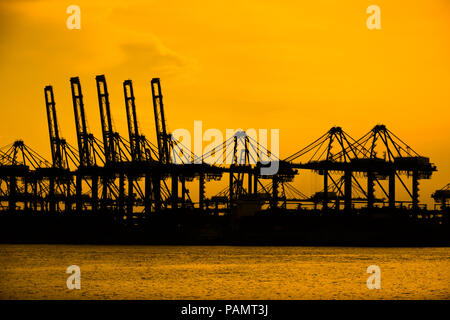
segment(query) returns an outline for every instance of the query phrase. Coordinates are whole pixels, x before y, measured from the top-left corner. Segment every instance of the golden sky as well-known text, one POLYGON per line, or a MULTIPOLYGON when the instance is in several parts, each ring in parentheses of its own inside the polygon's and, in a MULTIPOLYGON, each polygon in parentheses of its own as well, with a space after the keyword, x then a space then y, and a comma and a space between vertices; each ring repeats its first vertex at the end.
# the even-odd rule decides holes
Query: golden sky
POLYGON ((161 77, 169 129, 183 128, 192 129, 194 120, 203 120, 203 129, 250 128, 280 129, 280 155, 284 158, 298 150, 335 125, 340 126, 354 138, 359 138, 376 124, 383 123, 420 154, 430 157, 439 169, 431 181, 421 181, 421 200, 431 204, 430 193, 450 182, 450 110, 450 0, 397 1, 364 0, 332 1, 270 1, 266 0, 190 1, 98 1, 2 0, 0 4, 0 86, 1 90, 0 145, 6 145, 19 138, 48 158, 50 154, 43 90, 45 85, 53 85, 62 136, 76 146, 69 77, 80 76, 91 131, 101 139, 99 116, 95 87, 95 74, 105 74, 109 87, 113 116, 117 130, 127 136, 122 80, 133 79, 141 129, 151 140, 156 141, 149 83, 152 77, 161 77), (81 30, 69 30, 66 26, 66 7, 76 3, 81 9, 81 30), (381 8, 381 30, 368 30, 366 7, 374 4, 381 8))

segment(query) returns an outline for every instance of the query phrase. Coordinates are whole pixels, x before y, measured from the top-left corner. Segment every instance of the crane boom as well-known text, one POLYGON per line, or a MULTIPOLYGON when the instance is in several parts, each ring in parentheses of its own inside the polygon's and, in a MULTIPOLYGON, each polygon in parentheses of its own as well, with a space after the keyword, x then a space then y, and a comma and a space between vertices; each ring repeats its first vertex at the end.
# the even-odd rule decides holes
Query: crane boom
POLYGON ((79 156, 81 166, 89 166, 93 164, 93 159, 91 153, 90 147, 89 136, 90 136, 88 132, 82 93, 80 81, 78 77, 73 77, 70 79, 75 120, 77 137, 79 156))
POLYGON ((63 160, 61 144, 61 140, 59 136, 59 132, 56 111, 53 91, 53 87, 49 85, 44 88, 47 115, 49 132, 50 141, 53 166, 59 168, 63 167, 63 160))
POLYGON ((166 164, 170 162, 170 156, 168 136, 165 121, 163 101, 163 98, 161 90, 160 79, 158 78, 153 78, 151 81, 152 92, 154 111, 156 132, 157 136, 158 148, 159 157, 159 161, 166 164))
POLYGON ((116 152, 114 136, 114 130, 113 130, 108 91, 104 75, 97 75, 96 79, 98 98, 100 111, 102 131, 104 146, 105 162, 115 162, 116 158, 116 152))
POLYGON ((125 103, 126 108, 128 129, 129 132, 130 148, 131 157, 133 161, 142 161, 143 151, 141 147, 141 137, 139 131, 137 118, 136 111, 135 100, 133 88, 131 80, 125 80, 123 83, 125 103))

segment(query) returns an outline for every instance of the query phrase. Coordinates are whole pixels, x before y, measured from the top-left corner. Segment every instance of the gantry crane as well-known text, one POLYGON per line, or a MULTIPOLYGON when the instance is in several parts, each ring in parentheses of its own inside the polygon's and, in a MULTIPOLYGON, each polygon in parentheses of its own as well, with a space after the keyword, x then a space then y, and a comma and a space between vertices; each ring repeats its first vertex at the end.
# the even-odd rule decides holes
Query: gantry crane
MULTIPOLYGON (((160 80, 159 78, 153 78, 151 81, 151 85, 154 113, 156 133, 157 142, 159 159, 160 164, 165 165, 167 169, 171 162, 170 155, 170 141, 171 137, 167 134, 166 122, 164 112, 163 96, 162 95, 160 80)), ((172 201, 172 208, 177 208, 178 204, 178 176, 176 172, 172 172, 171 178, 172 182, 172 185, 170 197, 172 201)))
POLYGON ((125 174, 122 163, 128 161, 129 150, 126 144, 120 134, 114 130, 113 125, 110 107, 109 96, 106 80, 104 75, 97 75, 96 80, 97 90, 101 122, 103 141, 105 164, 105 174, 103 178, 102 200, 104 209, 110 204, 112 204, 123 213, 125 197, 125 174), (119 184, 118 191, 114 182, 117 174, 119 177, 119 184))
POLYGON ((123 82, 125 105, 126 107, 127 121, 129 136, 130 152, 132 161, 138 162, 145 161, 153 161, 153 158, 158 156, 154 149, 155 148, 150 141, 147 140, 145 136, 141 134, 139 128, 139 124, 137 116, 134 92, 132 82, 131 80, 126 80, 123 82))
POLYGON ((436 201, 434 202, 440 203, 441 209, 443 210, 449 207, 448 203, 450 199, 450 183, 449 183, 441 189, 437 190, 432 194, 432 198, 436 201))
POLYGON ((98 210, 98 182, 99 176, 102 170, 97 163, 97 159, 104 161, 101 157, 104 156, 101 146, 92 133, 89 132, 84 105, 82 91, 79 77, 72 77, 70 80, 74 112, 75 124, 78 146, 78 151, 80 164, 76 173, 76 197, 77 211, 80 212, 82 210, 84 202, 82 192, 82 182, 90 177, 90 185, 88 184, 90 188, 90 194, 89 201, 94 212, 98 210))
POLYGON ((158 158, 158 154, 151 142, 147 140, 145 136, 140 133, 138 120, 137 116, 135 99, 133 87, 131 80, 125 80, 123 83, 124 95, 127 119, 131 160, 133 165, 145 169, 141 171, 141 176, 135 174, 129 174, 129 196, 133 191, 133 180, 135 183, 135 188, 143 199, 145 206, 145 211, 150 213, 152 203, 154 203, 156 208, 160 206, 160 177, 156 177, 154 173, 158 170, 156 161, 153 157, 158 158), (138 181, 142 175, 145 179, 145 188, 143 193, 139 186, 138 181))
MULTIPOLYGON (((186 209, 185 203, 194 207, 194 203, 184 200, 190 194, 184 183, 199 177, 199 212, 207 212, 209 199, 205 199, 205 182, 226 173, 230 175, 229 183, 223 194, 221 205, 226 205, 225 211, 230 209, 234 203, 264 199, 275 210, 282 201, 281 209, 286 208, 288 202, 311 202, 315 205, 320 203, 325 211, 333 201, 338 211, 340 199, 344 199, 346 210, 354 209, 353 203, 366 204, 369 209, 377 203, 385 204, 385 199, 376 199, 374 190, 376 183, 388 199, 389 208, 396 208, 395 183, 399 181, 411 197, 411 209, 419 209, 419 179, 429 179, 436 168, 426 157, 419 155, 383 125, 377 125, 359 140, 354 140, 339 127, 334 127, 314 142, 282 161, 277 158, 244 131, 239 131, 219 146, 197 157, 169 133, 166 122, 160 78, 152 78, 151 84, 157 143, 157 147, 153 146, 140 131, 132 81, 127 80, 123 82, 129 141, 124 140, 114 129, 109 99, 109 93, 104 75, 98 75, 96 80, 103 141, 97 140, 89 131, 79 77, 70 78, 78 147, 77 151, 61 137, 56 111, 53 86, 46 86, 44 90, 52 160, 49 165, 37 163, 38 159, 22 141, 17 141, 6 150, 0 149, 0 207, 12 212, 21 207, 37 211, 41 202, 40 211, 61 212, 59 205, 63 203, 67 212, 71 211, 74 202, 77 206, 77 211, 95 211, 100 207, 109 212, 124 214, 116 217, 128 218, 134 207, 145 205, 145 212, 164 212, 168 210, 186 209), (298 170, 294 169, 305 169, 317 172, 323 176, 323 191, 309 198, 289 184, 298 170), (259 171, 267 161, 261 160, 261 156, 279 164, 279 170, 275 175, 264 174, 259 171), (214 158, 221 151, 229 161, 226 166, 204 163, 207 158, 214 158), (400 175, 405 173, 412 178, 412 187, 408 188, 400 175), (85 192, 84 182, 92 189, 90 197, 85 192), (145 176, 145 195, 141 190, 140 183, 145 176), (389 179, 389 190, 385 188, 380 182, 389 179), (361 184, 360 176, 367 177, 367 185, 361 184), (172 186, 169 190, 165 179, 170 177, 172 186), (71 189, 74 176, 76 181, 74 194, 71 189), (270 183, 263 185, 261 179, 271 179, 270 183), (181 182, 181 198, 177 191, 181 182), (31 164, 30 170, 25 163, 31 164)), ((433 193, 433 198, 446 206, 448 201, 448 187, 433 193)))
POLYGON ((167 132, 164 111, 163 98, 161 89, 160 78, 153 78, 151 81, 152 94, 153 100, 154 113, 157 141, 159 157, 159 161, 164 164, 170 163, 170 150, 169 146, 170 142, 170 137, 167 132))
POLYGON ((59 204, 62 200, 65 204, 65 211, 71 211, 72 195, 71 190, 73 181, 70 172, 70 168, 69 159, 73 165, 78 166, 79 162, 78 156, 75 149, 68 144, 65 139, 61 139, 60 135, 54 96, 53 87, 49 85, 44 88, 45 99, 47 116, 50 142, 52 159, 52 169, 41 169, 44 174, 49 178, 49 192, 48 196, 49 200, 49 211, 53 212, 60 211, 59 204), (58 190, 60 194, 56 194, 58 190))
POLYGON ((30 210, 35 212, 47 210, 46 202, 48 193, 48 183, 41 178, 40 169, 49 168, 53 165, 28 146, 22 140, 18 140, 13 143, 4 147, 0 148, 0 199, 1 207, 6 209, 10 212, 16 212, 17 207, 21 205, 24 211, 30 210), (6 206, 3 205, 3 201, 7 202, 6 206))
POLYGON ((144 149, 141 145, 142 141, 142 137, 139 133, 139 129, 138 124, 136 113, 135 99, 131 80, 125 80, 123 83, 125 103, 126 108, 127 120, 129 135, 130 150, 132 161, 143 161, 145 154, 143 154, 144 149))
POLYGON ((296 168, 313 170, 323 176, 323 192, 315 193, 314 199, 322 198, 322 209, 327 211, 330 198, 335 198, 335 206, 339 207, 339 198, 335 197, 335 193, 330 191, 330 185, 338 188, 340 194, 343 195, 345 208, 347 211, 352 209, 352 188, 353 180, 358 183, 355 178, 350 163, 358 158, 357 149, 354 144, 355 140, 340 127, 333 127, 316 140, 292 155, 283 160, 292 164, 290 165, 296 168), (338 184, 330 173, 342 172, 343 188, 342 192, 342 184, 338 184))
POLYGON ((376 182, 382 191, 388 198, 390 207, 395 208, 396 199, 395 190, 395 184, 397 179, 411 198, 412 207, 415 209, 419 208, 419 179, 430 179, 433 172, 437 170, 435 165, 431 163, 429 158, 420 155, 401 139, 383 125, 375 125, 372 130, 356 141, 354 145, 358 148, 360 154, 363 161, 357 164, 363 166, 362 171, 367 173, 369 183, 368 190, 369 202, 368 200, 369 208, 373 202, 373 188, 369 187, 376 182), (412 189, 408 188, 400 175, 405 173, 412 178, 412 189), (389 189, 387 193, 378 180, 389 179, 389 189), (383 158, 377 156, 381 153, 383 158))
POLYGON ((67 168, 67 163, 63 157, 62 152, 62 141, 59 136, 59 131, 56 112, 53 90, 52 86, 46 86, 44 90, 45 96, 46 108, 50 141, 52 161, 53 163, 53 167, 60 168, 67 168))

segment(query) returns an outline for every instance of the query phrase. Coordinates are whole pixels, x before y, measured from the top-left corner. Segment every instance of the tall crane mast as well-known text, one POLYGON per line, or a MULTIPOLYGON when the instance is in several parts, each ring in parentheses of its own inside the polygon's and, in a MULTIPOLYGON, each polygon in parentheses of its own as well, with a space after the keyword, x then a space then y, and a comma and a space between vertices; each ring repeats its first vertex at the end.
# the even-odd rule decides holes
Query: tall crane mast
MULTIPOLYGON (((105 78, 105 75, 98 75, 96 78, 97 89, 99 104, 101 120, 104 148, 105 165, 112 164, 116 164, 128 160, 125 151, 129 152, 128 148, 125 144, 118 132, 115 132, 113 127, 109 100, 109 96, 105 78)), ((114 176, 110 179, 103 179, 103 192, 102 197, 105 202, 108 198, 108 189, 115 198, 116 196, 118 209, 123 212, 125 197, 125 172, 123 171, 118 173, 119 175, 119 182, 118 191, 115 187, 114 182, 114 176)), ((130 178, 129 183, 129 196, 133 195, 133 184, 130 178)))
POLYGON ((113 127, 112 122, 110 107, 108 90, 107 87, 105 77, 104 75, 97 75, 96 78, 97 89, 99 104, 101 120, 102 132, 104 145, 105 161, 106 163, 115 162, 117 158, 113 127))
POLYGON ((126 107, 127 119, 128 128, 129 132, 130 148, 131 157, 133 161, 142 161, 144 154, 145 150, 143 150, 141 140, 142 138, 139 132, 137 117, 136 112, 135 100, 133 88, 131 80, 125 80, 123 83, 125 103, 126 107))
POLYGON ((153 78, 151 81, 152 93, 154 110, 155 120, 155 124, 157 137, 159 158, 160 162, 166 164, 170 162, 169 137, 167 133, 165 121, 163 101, 163 98, 161 90, 160 79, 158 78, 153 78))
POLYGON ((64 167, 64 163, 61 144, 62 142, 60 138, 59 133, 55 104, 53 91, 53 87, 49 85, 44 88, 47 115, 49 132, 53 167, 62 168, 64 167))
POLYGON ((93 137, 88 131, 86 118, 80 81, 78 77, 73 77, 70 79, 75 120, 77 137, 79 156, 80 162, 80 166, 91 166, 95 164, 94 155, 91 151, 93 142, 93 137))
MULTIPOLYGON (((86 118, 80 81, 78 77, 72 77, 70 80, 73 104, 77 137, 78 146, 79 164, 80 162, 79 168, 91 168, 96 165, 96 155, 95 144, 96 142, 94 136, 88 132, 87 122, 86 118)), ((81 211, 83 206, 82 191, 82 182, 83 178, 86 179, 86 175, 78 170, 76 177, 76 194, 77 210, 81 211)), ((90 175, 91 181, 91 201, 90 201, 93 211, 97 211, 98 193, 98 175, 95 173, 90 175)))
MULTIPOLYGON (((61 169, 69 171, 69 157, 76 166, 78 161, 77 156, 65 140, 60 137, 58 122, 56 112, 54 96, 53 91, 53 87, 49 85, 44 88, 45 99, 51 149, 52 157, 52 167, 58 171, 61 169)), ((69 176, 65 176, 64 179, 56 179, 54 171, 48 176, 49 182, 48 191, 49 205, 49 209, 52 213, 60 209, 59 205, 60 201, 55 197, 57 190, 65 195, 65 212, 71 212, 71 188, 72 178, 69 176)))

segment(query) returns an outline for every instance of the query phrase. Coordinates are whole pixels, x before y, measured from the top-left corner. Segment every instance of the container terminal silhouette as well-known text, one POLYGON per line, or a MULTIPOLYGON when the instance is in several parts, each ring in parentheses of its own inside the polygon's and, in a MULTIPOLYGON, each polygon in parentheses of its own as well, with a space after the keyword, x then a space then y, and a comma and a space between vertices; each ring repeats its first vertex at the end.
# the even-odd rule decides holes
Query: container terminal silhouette
POLYGON ((449 185, 433 194, 436 204, 432 211, 419 203, 419 183, 421 179, 430 179, 436 168, 427 157, 421 156, 383 125, 377 125, 360 139, 354 139, 339 127, 334 127, 313 142, 287 158, 279 159, 244 131, 237 132, 229 139, 202 155, 195 155, 167 131, 160 78, 152 78, 151 83, 156 133, 156 146, 139 131, 132 80, 124 80, 123 85, 128 128, 128 140, 114 129, 105 75, 98 75, 96 79, 102 134, 102 139, 97 139, 88 128, 80 80, 76 76, 70 79, 78 149, 71 146, 60 134, 52 85, 44 88, 52 160, 48 161, 20 140, 0 149, 0 242, 99 242, 122 243, 185 243, 367 245, 449 245, 449 185), (308 197, 292 185, 292 180, 304 170, 311 171, 323 177, 323 190, 308 197), (208 199, 205 191, 207 181, 228 179, 228 187, 208 199), (273 175, 263 175, 261 168, 270 166, 271 162, 277 162, 279 170, 273 175), (198 189, 198 201, 192 201, 186 182, 194 182, 198 189), (217 153, 231 158, 231 164, 217 164, 214 160, 217 153), (400 185, 410 199, 400 201, 395 193, 400 185), (375 187, 383 194, 383 198, 375 197, 375 187))

